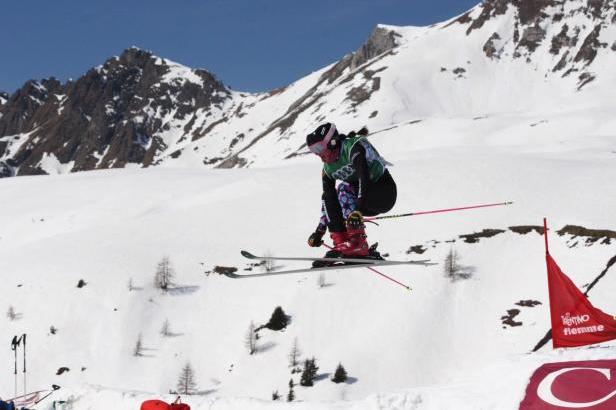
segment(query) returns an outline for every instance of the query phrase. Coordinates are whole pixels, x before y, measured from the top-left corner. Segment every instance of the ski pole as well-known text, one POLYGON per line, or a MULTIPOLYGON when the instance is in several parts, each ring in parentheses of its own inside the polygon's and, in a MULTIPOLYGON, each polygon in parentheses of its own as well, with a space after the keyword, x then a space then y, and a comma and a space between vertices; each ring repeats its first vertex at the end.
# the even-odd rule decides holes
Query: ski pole
MULTIPOLYGON (((409 286, 404 284, 396 280, 391 277, 386 275, 379 271, 373 268, 368 266, 364 266, 364 267, 381 276, 405 288, 410 291, 413 289, 409 286)), ((333 249, 332 247, 324 243, 323 244, 324 246, 329 249, 333 249)))
POLYGON ((27 390, 26 387, 27 374, 26 371, 26 336, 25 332, 22 336, 23 342, 23 362, 24 384, 24 393, 25 395, 27 390))
POLYGON ((53 384, 52 385, 52 390, 47 394, 34 402, 34 404, 37 404, 43 400, 48 397, 60 388, 60 386, 53 384))
POLYGON ((391 215, 387 215, 372 217, 364 217, 364 221, 369 221, 385 219, 391 219, 412 216, 440 213, 450 212, 464 210, 481 208, 490 207, 510 205, 514 203, 511 201, 506 202, 489 204, 475 205, 462 207, 441 209, 435 210, 415 212, 391 215))
POLYGON ((14 352, 14 379, 15 377, 14 384, 14 393, 16 397, 17 395, 17 349, 21 342, 21 337, 17 339, 17 336, 14 336, 11 343, 11 348, 14 352))

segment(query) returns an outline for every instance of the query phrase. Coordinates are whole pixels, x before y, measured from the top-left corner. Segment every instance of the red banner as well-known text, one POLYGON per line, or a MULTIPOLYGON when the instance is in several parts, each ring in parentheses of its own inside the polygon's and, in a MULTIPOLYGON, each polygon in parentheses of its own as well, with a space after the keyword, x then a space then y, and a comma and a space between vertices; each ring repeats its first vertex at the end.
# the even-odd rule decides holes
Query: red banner
POLYGON ((573 409, 612 410, 616 409, 616 360, 600 360, 598 361, 568 362, 544 364, 534 372, 529 383, 524 400, 520 404, 519 410, 554 410, 573 409))
POLYGON ((609 315, 594 307, 586 297, 560 269, 549 253, 546 254, 552 330, 553 347, 572 347, 588 345, 616 339, 616 318, 609 315))

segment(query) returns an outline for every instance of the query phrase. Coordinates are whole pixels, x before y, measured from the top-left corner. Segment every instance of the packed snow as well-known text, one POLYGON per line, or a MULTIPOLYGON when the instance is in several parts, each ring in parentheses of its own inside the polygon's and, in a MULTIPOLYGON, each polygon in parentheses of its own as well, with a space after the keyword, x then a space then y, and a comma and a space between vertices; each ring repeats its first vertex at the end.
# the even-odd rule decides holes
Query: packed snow
MULTIPOLYGON (((62 386, 56 398, 73 398, 75 408, 136 408, 140 401, 174 390, 182 365, 191 362, 201 395, 184 398, 195 408, 268 408, 273 390, 285 398, 291 377, 297 385, 300 374, 291 374, 287 356, 296 337, 304 359, 316 357, 320 375, 314 387, 295 387, 299 408, 368 408, 465 409, 514 408, 522 397, 528 377, 542 362, 613 357, 614 345, 551 352, 548 346, 535 354, 528 354, 550 327, 542 236, 533 232, 523 235, 506 230, 509 226, 540 225, 546 215, 552 228, 551 253, 579 286, 591 282, 614 253, 613 245, 572 246, 571 238, 553 233, 568 223, 599 229, 609 228, 616 199, 611 188, 616 172, 613 141, 592 134, 561 141, 531 135, 535 127, 504 117, 498 126, 481 121, 460 120, 444 144, 434 145, 451 121, 422 123, 424 139, 414 139, 410 124, 374 135, 373 142, 389 161, 400 191, 394 213, 512 200, 513 206, 387 221, 369 229, 369 237, 394 259, 430 259, 440 264, 432 267, 387 267, 380 270, 413 288, 411 292, 363 269, 328 273, 322 289, 315 274, 235 280, 211 272, 216 265, 248 268, 250 263, 239 255, 241 249, 278 255, 318 255, 323 251, 307 248, 304 242, 318 221, 320 186, 318 158, 304 157, 287 166, 233 170, 177 169, 115 170, 53 176, 1 179, 0 258, 6 279, 1 283, 6 309, 13 306, 20 319, 0 318, 7 335, 28 333, 29 385, 43 388, 53 382, 62 386), (243 342, 250 323, 265 324, 275 307, 280 305, 292 320, 283 332, 261 330, 257 354, 250 355, 243 342), (452 282, 443 275, 442 262, 452 245, 474 273, 470 279, 452 282), (165 295, 152 286, 156 264, 167 255, 175 269, 174 288, 165 295), (521 327, 503 327, 500 318, 519 301, 528 299, 543 302, 535 308, 521 308, 521 327), (486 228, 503 229, 506 233, 466 244, 458 236, 486 228), (338 363, 343 363, 351 381, 338 385, 329 381, 338 363), (410 246, 420 244, 428 249, 423 255, 406 254, 410 246), (172 338, 159 334, 165 318, 169 320, 172 338), (132 352, 141 334, 144 354, 136 358, 132 352), (66 366, 71 371, 56 377, 57 369, 66 366), (520 137, 513 145, 514 129, 520 137), (87 286, 76 287, 81 278, 87 286)), ((591 293, 591 302, 608 312, 616 311, 612 291, 616 278, 607 275, 591 293)), ((13 381, 8 376, 1 381, 1 391, 13 391, 13 381)), ((12 352, 7 348, 1 352, 2 363, 12 363, 12 352)), ((563 128, 577 121, 571 115, 563 128)))
MULTIPOLYGON (((328 66, 276 92, 261 95, 233 92, 223 108, 197 113, 195 128, 220 122, 203 138, 189 139, 181 131, 191 118, 178 119, 161 137, 168 146, 157 167, 117 169, 68 174, 71 167, 48 155, 40 166, 51 175, 0 179, 0 258, 2 309, 16 313, 0 315, 6 346, 0 353, 6 376, 0 379, 0 398, 11 397, 15 388, 10 337, 28 334, 28 390, 48 388, 53 382, 63 387, 38 408, 50 410, 54 400, 67 402, 62 409, 137 409, 144 399, 161 398, 172 402, 181 370, 189 362, 194 370, 198 394, 182 397, 194 410, 209 409, 516 409, 532 372, 545 362, 614 358, 616 342, 585 348, 531 351, 550 328, 544 240, 537 232, 516 233, 509 227, 538 226, 548 217, 551 255, 582 290, 599 275, 616 252, 613 241, 587 242, 585 238, 555 232, 567 225, 613 230, 613 211, 616 207, 616 130, 613 65, 616 53, 601 49, 594 66, 597 79, 578 90, 578 79, 548 72, 555 62, 546 49, 536 53, 550 58, 527 64, 522 60, 487 61, 478 38, 512 25, 510 13, 465 37, 466 27, 448 22, 432 27, 393 27, 402 37, 395 53, 367 63, 380 79, 380 90, 352 110, 347 93, 368 83, 362 74, 319 83, 328 66), (243 248, 256 254, 321 256, 325 250, 308 248, 305 242, 320 218, 320 161, 303 149, 305 134, 323 120, 334 121, 342 132, 368 125, 372 142, 389 162, 398 187, 398 201, 391 214, 509 201, 514 205, 380 221, 380 226, 368 225, 368 238, 393 260, 428 259, 439 264, 427 267, 390 266, 378 270, 413 288, 409 291, 363 268, 325 273, 323 287, 315 273, 235 280, 214 272, 217 266, 237 268, 240 275, 263 271, 239 254, 243 248), (278 305, 292 318, 285 331, 260 330, 255 354, 250 355, 244 341, 250 325, 264 325, 278 305), (314 357, 319 370, 314 387, 299 386, 300 373, 292 373, 288 357, 295 340, 301 352, 300 363, 314 357), (290 105, 312 91, 322 100, 297 116, 291 128, 264 129, 287 114, 290 105), (154 287, 155 268, 167 256, 175 272, 171 289, 165 293, 154 287), (205 159, 240 153, 250 167, 238 169, 207 169, 205 159), (443 262, 452 248, 471 277, 454 281, 444 275, 443 262), (459 237, 486 229, 504 231, 470 244, 459 237), (341 363, 350 379, 338 385, 330 380, 341 363), (515 307, 521 326, 506 326, 502 318, 515 307), (294 379, 295 402, 286 403, 289 380, 294 379), (523 299, 542 302, 533 308, 517 306, 523 299), (170 332, 160 334, 167 319, 170 332), (281 401, 271 401, 276 390, 281 401)), ((613 267, 590 292, 590 302, 607 313, 616 314, 613 267)), ((168 81, 202 81, 190 68, 171 64, 168 81)), ((23 135, 1 138, 14 153, 26 139, 23 135)), ((306 267, 301 263, 278 263, 276 269, 306 267)), ((608 30, 602 40, 612 44, 616 32, 608 30)), ((503 39, 503 55, 513 52, 503 39)), ((20 372, 17 391, 24 389, 20 372)))

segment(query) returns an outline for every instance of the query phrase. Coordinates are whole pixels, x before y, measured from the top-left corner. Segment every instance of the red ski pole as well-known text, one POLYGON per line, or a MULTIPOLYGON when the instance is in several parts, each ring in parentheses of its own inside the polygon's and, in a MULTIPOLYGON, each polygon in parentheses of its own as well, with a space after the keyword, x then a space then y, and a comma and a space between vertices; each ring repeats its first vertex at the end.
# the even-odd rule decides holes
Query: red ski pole
POLYGON ((464 210, 481 208, 490 207, 510 205, 514 203, 510 201, 509 202, 505 202, 489 204, 476 205, 461 207, 441 209, 435 210, 415 212, 406 213, 402 214, 388 215, 372 217, 364 217, 364 220, 369 221, 385 219, 390 219, 411 216, 440 213, 450 212, 464 210))
MULTIPOLYGON (((405 288, 410 291, 413 289, 409 286, 404 284, 392 278, 373 268, 368 266, 364 266, 364 267, 381 276, 405 288)), ((323 244, 324 246, 329 249, 333 249, 332 247, 324 243, 323 244)), ((345 259, 341 259, 342 261, 345 259)))

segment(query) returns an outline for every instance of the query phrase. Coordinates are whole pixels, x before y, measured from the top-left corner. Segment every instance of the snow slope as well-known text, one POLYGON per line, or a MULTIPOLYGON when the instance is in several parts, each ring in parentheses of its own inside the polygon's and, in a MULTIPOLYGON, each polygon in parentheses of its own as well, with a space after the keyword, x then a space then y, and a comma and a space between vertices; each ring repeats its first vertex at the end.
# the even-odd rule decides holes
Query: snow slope
MULTIPOLYGON (((556 234, 565 224, 613 230, 616 141, 614 51, 601 48, 590 69, 597 79, 579 89, 579 78, 551 72, 558 59, 542 44, 530 61, 514 58, 512 10, 467 35, 468 27, 453 20, 429 27, 386 27, 399 33, 397 48, 329 81, 321 81, 333 64, 272 93, 254 95, 235 92, 218 112, 197 112, 196 125, 222 121, 202 139, 185 138, 181 130, 190 117, 171 125, 162 138, 168 146, 156 167, 63 174, 71 169, 51 154, 44 158, 44 169, 57 175, 0 179, 0 291, 4 297, 0 309, 17 311, 16 321, 0 314, 0 329, 8 344, 0 352, 6 371, 0 379, 0 397, 10 396, 14 388, 9 340, 16 334, 28 333, 28 387, 38 389, 56 383, 63 387, 54 397, 72 402, 65 409, 136 409, 144 399, 164 396, 176 387, 181 368, 190 361, 201 394, 185 398, 193 409, 297 408, 304 409, 516 409, 532 371, 545 362, 614 358, 616 343, 596 347, 529 353, 550 328, 543 240, 535 231, 520 235, 508 227, 540 225, 545 215, 551 227, 551 254, 581 289, 593 281, 616 252, 613 242, 556 234), (320 199, 320 162, 303 148, 305 133, 324 120, 334 121, 343 132, 368 124, 372 141, 389 161, 400 192, 394 213, 515 200, 512 206, 392 220, 368 228, 369 239, 392 259, 431 259, 440 265, 428 267, 385 267, 383 272, 413 287, 411 293, 367 270, 345 270, 325 275, 327 286, 318 288, 318 275, 308 274, 236 281, 212 272, 216 266, 236 266, 241 274, 261 271, 239 255, 240 249, 279 255, 321 255, 324 250, 307 248, 305 241, 318 222, 320 199), (314 387, 295 387, 296 403, 271 403, 274 390, 285 399, 290 378, 299 383, 299 374, 291 372, 287 357, 296 339, 303 359, 316 358, 320 374, 314 387), (263 325, 278 305, 292 318, 285 332, 260 331, 258 353, 250 356, 243 342, 250 325, 263 325), (442 263, 452 247, 473 274, 470 279, 452 282, 444 276, 442 263), (176 271, 173 289, 164 295, 153 287, 155 266, 167 255, 176 271), (487 60, 482 47, 492 32, 500 32, 501 60, 487 60), (234 169, 204 169, 203 159, 239 157, 234 169), (374 87, 377 76, 379 85, 367 101, 355 106, 349 94, 374 87), (488 229, 504 232, 469 244, 459 237, 488 229), (328 380, 341 362, 351 378, 339 386, 328 380), (502 324, 510 309, 520 309, 516 328, 502 324), (167 319, 173 335, 164 338, 159 331, 167 319), (534 308, 517 306, 522 299, 542 302, 534 308), (139 337, 144 345, 141 357, 132 355, 139 337), (426 251, 420 255, 407 252, 420 246, 426 251), (61 366, 71 371, 56 375, 61 366), (282 126, 292 117, 293 127, 282 126)), ((609 313, 616 313, 614 272, 610 270, 590 292, 591 303, 609 313)), ((174 63, 169 82, 200 81, 191 70, 174 63)), ((4 137, 11 155, 28 139, 28 135, 4 137)), ((562 21, 592 29, 586 16, 574 14, 562 21)), ((616 40, 616 31, 608 25, 599 40, 609 45, 616 40)), ((544 27, 551 36, 562 26, 544 27)), ((288 263, 278 268, 306 266, 288 263)), ((480 8, 469 13, 477 19, 480 8)))
MULTIPOLYGON (((174 169, 116 170, 53 176, 8 178, 0 181, 0 266, 5 278, 0 285, 6 310, 11 305, 22 316, 15 322, 0 316, 0 325, 7 340, 15 334, 28 333, 29 386, 44 387, 54 382, 63 386, 56 397, 73 398, 75 409, 136 408, 140 401, 174 390, 182 366, 190 360, 202 395, 186 399, 196 409, 268 408, 275 389, 285 398, 290 377, 299 382, 299 374, 291 375, 287 356, 296 337, 304 359, 316 357, 320 377, 313 388, 296 387, 297 408, 515 409, 522 397, 528 377, 541 362, 614 357, 615 346, 609 343, 603 348, 551 352, 547 347, 535 354, 527 354, 549 329, 543 238, 534 232, 522 235, 507 230, 508 226, 539 225, 545 215, 554 230, 568 224, 609 230, 616 199, 611 188, 616 174, 613 120, 600 112, 580 111, 576 113, 535 116, 514 113, 482 119, 433 119, 384 131, 371 137, 384 156, 396 164, 392 169, 400 191, 394 213, 489 202, 516 201, 514 206, 396 220, 369 228, 369 237, 393 258, 428 258, 441 264, 452 245, 461 254, 461 263, 475 269, 471 280, 451 282, 443 276, 441 265, 426 268, 386 267, 383 271, 414 288, 410 293, 366 270, 341 271, 325 275, 328 286, 319 290, 315 274, 234 281, 210 272, 215 265, 249 267, 238 250, 287 255, 319 255, 321 251, 307 248, 304 241, 318 220, 320 180, 318 158, 302 157, 293 164, 251 169, 219 170, 174 169), (250 356, 243 342, 250 323, 264 324, 278 305, 293 319, 285 332, 260 331, 259 352, 250 356), (176 270, 176 288, 164 296, 152 286, 156 264, 167 254, 176 270), (540 306, 520 309, 521 327, 503 327, 500 318, 520 300, 540 300, 540 306), (507 232, 470 245, 457 237, 487 228, 503 229, 507 232), (352 379, 339 386, 328 380, 340 361, 352 379), (592 112, 599 124, 593 133, 575 135, 592 112), (423 255, 406 255, 410 246, 421 244, 428 249, 423 255), (145 348, 143 357, 132 356, 139 333, 145 348), (169 319, 173 338, 159 335, 164 319, 169 319), (60 366, 71 368, 70 372, 55 376, 60 366), (75 287, 81 278, 88 283, 84 288, 75 287), (130 279, 138 290, 127 289, 130 279)), ((579 287, 593 280, 614 254, 614 244, 586 246, 551 232, 551 253, 579 287)), ((616 312, 613 294, 616 278, 608 274, 591 292, 591 301, 606 312, 616 312)), ((0 381, 0 392, 14 391, 9 371, 0 381)), ((1 349, 0 362, 12 365, 12 351, 1 349)))

